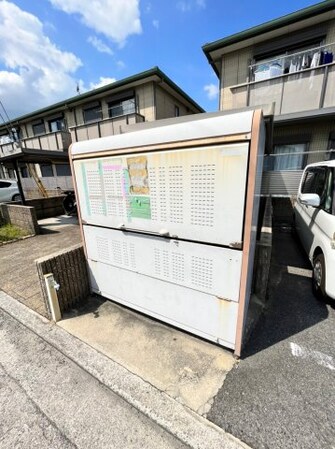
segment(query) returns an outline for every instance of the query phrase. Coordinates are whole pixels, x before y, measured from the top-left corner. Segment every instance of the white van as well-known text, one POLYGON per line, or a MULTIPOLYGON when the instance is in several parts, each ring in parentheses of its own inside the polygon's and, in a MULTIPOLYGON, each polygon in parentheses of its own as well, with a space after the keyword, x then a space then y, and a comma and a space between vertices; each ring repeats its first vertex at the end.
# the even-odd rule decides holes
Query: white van
POLYGON ((313 290, 318 297, 324 297, 328 296, 335 299, 335 160, 332 160, 308 165, 305 169, 300 184, 297 200, 294 209, 294 214, 295 228, 308 255, 313 267, 313 290))

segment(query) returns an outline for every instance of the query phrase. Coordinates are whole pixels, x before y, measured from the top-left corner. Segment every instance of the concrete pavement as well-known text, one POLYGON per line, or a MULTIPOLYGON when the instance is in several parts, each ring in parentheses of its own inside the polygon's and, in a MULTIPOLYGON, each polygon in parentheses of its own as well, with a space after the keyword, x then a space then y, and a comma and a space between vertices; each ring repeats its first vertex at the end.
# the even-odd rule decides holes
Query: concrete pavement
POLYGON ((0 349, 1 353, 0 372, 1 385, 0 394, 1 407, 0 444, 1 448, 21 447, 26 448, 108 448, 112 447, 133 448, 145 447, 154 449, 159 448, 170 448, 181 449, 187 447, 115 394, 103 386, 95 379, 38 336, 0 310, 0 326, 1 330, 0 349))
POLYGON ((230 449, 248 448, 244 444, 154 387, 115 362, 71 335, 0 291, 0 306, 2 318, 0 322, 0 348, 2 404, 2 409, 6 408, 8 419, 0 429, 3 447, 47 447, 51 440, 55 439, 55 447, 99 448, 108 447, 152 447, 230 449), (22 407, 14 408, 6 391, 13 387, 16 397, 23 399, 22 407))
POLYGON ((58 324, 63 329, 85 342, 162 391, 203 416, 209 411, 214 397, 222 385, 227 374, 232 368, 236 361, 232 352, 140 314, 100 297, 90 297, 87 303, 64 315, 63 319, 58 324))

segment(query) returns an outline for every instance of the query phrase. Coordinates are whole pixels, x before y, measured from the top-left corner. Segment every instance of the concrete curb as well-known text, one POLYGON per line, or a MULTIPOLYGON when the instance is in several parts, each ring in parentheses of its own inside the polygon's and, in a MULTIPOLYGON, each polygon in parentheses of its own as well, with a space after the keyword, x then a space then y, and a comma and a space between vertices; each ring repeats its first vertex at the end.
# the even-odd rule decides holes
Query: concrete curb
POLYGON ((248 446, 194 412, 180 404, 139 377, 130 372, 123 367, 49 321, 0 290, 0 308, 43 339, 123 399, 165 430, 177 438, 183 443, 194 449, 250 449, 248 446))

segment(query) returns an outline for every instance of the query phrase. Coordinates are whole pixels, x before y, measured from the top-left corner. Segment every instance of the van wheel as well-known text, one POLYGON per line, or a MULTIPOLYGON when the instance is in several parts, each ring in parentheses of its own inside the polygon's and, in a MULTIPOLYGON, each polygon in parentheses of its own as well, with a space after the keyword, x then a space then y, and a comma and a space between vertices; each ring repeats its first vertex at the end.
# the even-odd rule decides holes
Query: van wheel
POLYGON ((319 253, 314 259, 313 264, 313 275, 312 280, 313 292, 318 299, 326 299, 325 284, 326 271, 325 268, 325 261, 323 253, 319 253))

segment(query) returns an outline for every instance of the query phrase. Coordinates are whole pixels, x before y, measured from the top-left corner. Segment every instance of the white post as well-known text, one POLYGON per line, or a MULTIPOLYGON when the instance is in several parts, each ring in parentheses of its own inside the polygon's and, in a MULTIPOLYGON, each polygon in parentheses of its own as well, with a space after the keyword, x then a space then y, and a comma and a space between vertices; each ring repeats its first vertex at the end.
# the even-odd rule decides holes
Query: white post
POLYGON ((61 315, 58 298, 57 293, 58 288, 59 289, 60 285, 56 282, 52 273, 51 273, 44 275, 44 277, 46 285, 48 300, 50 309, 51 310, 52 320, 56 322, 61 320, 61 315))

